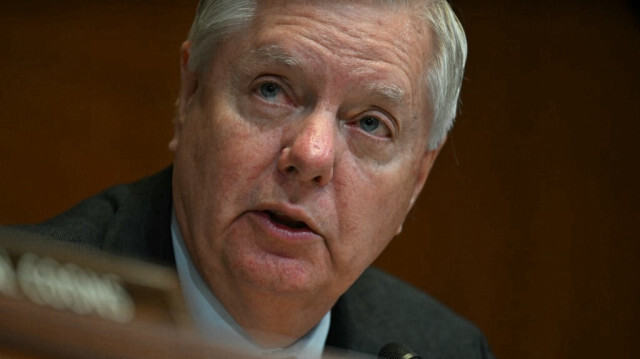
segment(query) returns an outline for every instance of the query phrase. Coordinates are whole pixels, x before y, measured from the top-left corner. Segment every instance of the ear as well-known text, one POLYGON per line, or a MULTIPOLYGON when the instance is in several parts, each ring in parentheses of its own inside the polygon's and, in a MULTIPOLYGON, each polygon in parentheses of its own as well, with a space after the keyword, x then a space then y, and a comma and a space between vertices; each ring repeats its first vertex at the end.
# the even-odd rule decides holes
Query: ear
POLYGON ((177 148, 182 129, 185 119, 186 110, 188 106, 189 102, 192 98, 198 87, 198 77, 196 73, 190 70, 188 65, 189 63, 192 41, 184 41, 181 46, 180 57, 181 79, 181 86, 178 98, 176 102, 176 114, 174 120, 174 135, 168 146, 170 151, 175 152, 177 148))
MULTIPOLYGON (((411 198, 407 209, 407 213, 410 211, 422 190, 426 182, 428 176, 437 157, 440 152, 446 141, 446 136, 441 142, 436 149, 431 150, 427 150, 422 157, 418 166, 416 180, 411 198)), ((396 233, 397 236, 402 230, 402 223, 396 233)))

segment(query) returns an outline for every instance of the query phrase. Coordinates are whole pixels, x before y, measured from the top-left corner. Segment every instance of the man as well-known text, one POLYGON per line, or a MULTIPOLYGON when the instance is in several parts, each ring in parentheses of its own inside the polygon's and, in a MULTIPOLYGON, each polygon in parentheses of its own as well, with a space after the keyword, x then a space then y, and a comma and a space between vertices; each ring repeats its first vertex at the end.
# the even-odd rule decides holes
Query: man
POLYGON ((168 147, 176 154, 173 168, 133 185, 116 187, 31 230, 61 239, 93 245, 107 251, 171 264, 175 262, 191 311, 203 332, 213 339, 259 355, 317 357, 326 345, 373 353, 388 341, 401 341, 426 357, 492 357, 480 332, 429 297, 375 269, 366 269, 401 229, 404 219, 421 191, 454 118, 466 53, 465 35, 446 1, 208 1, 201 1, 189 38, 181 47, 181 85, 174 136, 168 147))

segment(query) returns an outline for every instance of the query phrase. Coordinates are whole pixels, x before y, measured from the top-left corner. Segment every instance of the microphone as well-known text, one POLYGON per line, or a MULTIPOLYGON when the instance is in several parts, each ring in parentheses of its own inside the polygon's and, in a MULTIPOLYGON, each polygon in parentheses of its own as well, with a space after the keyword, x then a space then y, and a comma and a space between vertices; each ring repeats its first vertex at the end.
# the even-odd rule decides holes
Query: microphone
POLYGON ((389 342, 380 349, 378 353, 378 359, 421 359, 421 357, 419 356, 410 349, 404 345, 396 342, 389 342))

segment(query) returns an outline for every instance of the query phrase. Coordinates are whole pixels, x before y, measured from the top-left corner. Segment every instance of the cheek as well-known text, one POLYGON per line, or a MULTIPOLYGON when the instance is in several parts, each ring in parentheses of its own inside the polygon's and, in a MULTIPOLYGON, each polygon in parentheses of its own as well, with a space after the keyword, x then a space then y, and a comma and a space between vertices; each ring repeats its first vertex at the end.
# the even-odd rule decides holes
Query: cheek
POLYGON ((187 223, 186 238, 193 238, 199 240, 197 252, 208 253, 221 244, 214 241, 207 241, 206 238, 215 238, 226 229, 235 218, 251 204, 252 200, 256 198, 263 180, 271 165, 273 155, 270 150, 273 134, 266 135, 244 124, 240 118, 227 111, 220 111, 220 115, 215 117, 205 115, 195 116, 185 123, 174 161, 174 194, 176 211, 183 213, 182 223, 187 223))
POLYGON ((189 217, 215 224, 219 218, 218 214, 227 210, 225 203, 238 188, 246 188, 247 184, 246 174, 251 171, 247 164, 256 162, 255 156, 258 152, 253 145, 261 146, 250 140, 251 136, 245 128, 226 117, 213 117, 197 113, 184 124, 174 163, 174 176, 176 197, 181 199, 186 210, 190 212, 189 217))
MULTIPOLYGON (((243 182, 255 176, 260 172, 271 162, 273 137, 271 134, 263 132, 249 124, 232 111, 225 111, 219 110, 215 117, 206 115, 194 122, 190 129, 193 140, 190 146, 191 160, 195 169, 203 174, 206 181, 215 180, 216 185, 240 187, 247 184, 243 182)), ((215 183, 208 183, 207 188, 215 183)), ((211 109, 210 114, 217 113, 211 109)))
POLYGON ((368 171, 358 170, 350 171, 351 175, 343 177, 336 181, 337 215, 339 219, 339 243, 340 249, 336 249, 341 260, 351 267, 360 266, 362 270, 374 260, 389 243, 403 222, 408 211, 411 192, 408 179, 408 174, 398 171, 375 168, 368 171))

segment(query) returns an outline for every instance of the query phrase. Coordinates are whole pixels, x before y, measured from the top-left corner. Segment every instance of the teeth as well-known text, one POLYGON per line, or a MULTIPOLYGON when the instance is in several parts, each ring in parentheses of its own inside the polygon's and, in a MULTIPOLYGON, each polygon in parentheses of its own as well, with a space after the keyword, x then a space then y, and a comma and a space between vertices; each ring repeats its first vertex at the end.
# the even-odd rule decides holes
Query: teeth
POLYGON ((266 211, 272 220, 278 223, 285 225, 294 229, 301 229, 309 227, 302 221, 297 221, 279 213, 272 211, 266 211))

